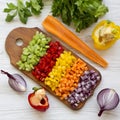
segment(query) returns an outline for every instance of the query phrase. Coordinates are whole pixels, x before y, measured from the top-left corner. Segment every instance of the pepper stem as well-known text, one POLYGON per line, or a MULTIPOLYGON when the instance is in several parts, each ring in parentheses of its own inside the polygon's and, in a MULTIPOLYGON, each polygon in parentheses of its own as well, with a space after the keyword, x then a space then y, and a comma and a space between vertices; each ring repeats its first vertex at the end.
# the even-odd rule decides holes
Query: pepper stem
POLYGON ((104 110, 101 109, 98 114, 99 118, 101 116, 104 110))
POLYGON ((31 89, 35 91, 33 92, 35 92, 41 88, 34 87, 31 89))

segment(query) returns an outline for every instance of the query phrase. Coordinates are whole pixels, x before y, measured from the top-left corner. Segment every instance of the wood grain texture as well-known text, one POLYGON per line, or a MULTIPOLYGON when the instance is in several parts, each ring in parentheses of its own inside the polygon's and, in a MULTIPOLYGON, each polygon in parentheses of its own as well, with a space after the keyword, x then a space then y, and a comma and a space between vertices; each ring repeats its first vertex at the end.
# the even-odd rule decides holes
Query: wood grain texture
MULTIPOLYGON (((31 28, 19 27, 21 28, 17 28, 11 31, 8 35, 6 39, 5 45, 6 51, 8 54, 10 58, 10 61, 13 66, 19 70, 19 69, 16 63, 19 61, 24 47, 26 47, 32 39, 36 32, 37 31, 44 33, 47 36, 49 36, 40 29, 36 27, 37 28, 31 28), (17 43, 19 39, 20 40, 24 43, 22 45, 18 45, 17 43)), ((40 82, 42 81, 36 79, 32 74, 30 70, 30 72, 20 70, 22 71, 20 72, 22 72, 30 78, 36 82, 47 90, 53 95, 56 97, 69 107, 74 110, 78 110, 83 107, 85 103, 87 100, 84 102, 80 103, 78 107, 74 108, 65 100, 62 100, 54 94, 56 93, 52 91, 49 87, 44 84, 44 82, 40 82)), ((89 70, 92 69, 99 73, 100 77, 102 76, 101 75, 99 71, 83 60, 86 63, 89 70)), ((97 86, 96 87, 98 86, 101 80, 101 77, 100 80, 100 81, 97 82, 97 86)), ((72 54, 78 58, 78 56, 74 53, 72 53, 72 54)), ((71 51, 69 50, 63 46, 65 50, 71 51)), ((93 95, 94 91, 93 89, 91 96, 93 95)), ((52 37, 52 41, 56 41, 53 39, 52 37)))

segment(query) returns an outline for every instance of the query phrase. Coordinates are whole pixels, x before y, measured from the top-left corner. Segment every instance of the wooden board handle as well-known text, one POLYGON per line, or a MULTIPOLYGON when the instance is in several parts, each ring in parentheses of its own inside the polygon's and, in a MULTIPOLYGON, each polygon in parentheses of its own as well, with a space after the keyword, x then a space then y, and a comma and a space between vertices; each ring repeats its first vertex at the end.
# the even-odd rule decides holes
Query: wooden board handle
POLYGON ((38 28, 29 28, 19 27, 21 28, 17 28, 11 31, 9 34, 6 39, 5 47, 8 54, 10 58, 10 61, 12 65, 16 66, 16 63, 20 58, 21 53, 23 48, 28 45, 28 44, 38 28), (20 42, 20 39, 23 44, 20 46, 19 47, 18 42, 20 42))

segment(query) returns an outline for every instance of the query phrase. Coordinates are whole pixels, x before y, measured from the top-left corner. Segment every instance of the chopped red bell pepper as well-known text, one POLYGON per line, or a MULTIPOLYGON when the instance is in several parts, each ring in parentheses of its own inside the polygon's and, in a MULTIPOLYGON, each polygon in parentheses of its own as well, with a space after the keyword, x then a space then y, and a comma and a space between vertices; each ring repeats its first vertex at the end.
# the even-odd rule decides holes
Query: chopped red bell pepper
POLYGON ((34 65, 34 70, 32 72, 33 76, 39 80, 44 82, 45 79, 51 71, 56 62, 56 60, 64 50, 64 49, 61 44, 57 41, 53 42, 51 41, 49 44, 50 47, 47 49, 46 55, 45 55, 40 59, 39 63, 35 66, 34 65))

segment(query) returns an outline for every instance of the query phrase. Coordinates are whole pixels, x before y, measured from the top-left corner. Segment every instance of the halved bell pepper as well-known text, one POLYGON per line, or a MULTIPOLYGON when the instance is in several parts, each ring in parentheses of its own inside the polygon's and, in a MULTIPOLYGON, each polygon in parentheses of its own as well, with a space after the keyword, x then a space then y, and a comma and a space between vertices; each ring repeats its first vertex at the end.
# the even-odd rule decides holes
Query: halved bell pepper
POLYGON ((49 107, 48 97, 46 95, 45 89, 43 88, 37 88, 35 87, 33 88, 34 92, 29 94, 28 97, 28 101, 32 108, 33 107, 35 109, 39 111, 43 111, 42 112, 46 111, 49 107))
POLYGON ((101 50, 105 50, 109 48, 119 39, 120 39, 120 27, 114 23, 108 20, 103 20, 97 24, 92 33, 92 39, 94 40, 94 44, 95 48, 101 50))

